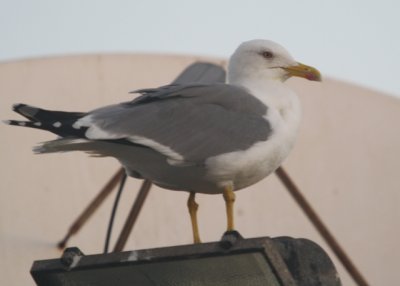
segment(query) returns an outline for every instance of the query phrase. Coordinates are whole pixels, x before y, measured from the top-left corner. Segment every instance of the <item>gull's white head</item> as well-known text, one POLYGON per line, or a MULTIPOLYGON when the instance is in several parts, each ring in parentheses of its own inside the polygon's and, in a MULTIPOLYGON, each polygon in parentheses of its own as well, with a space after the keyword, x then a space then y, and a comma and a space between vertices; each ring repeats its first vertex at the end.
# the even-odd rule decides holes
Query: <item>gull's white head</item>
POLYGON ((243 81, 250 80, 276 80, 282 82, 292 76, 302 77, 310 80, 321 81, 321 76, 319 71, 312 67, 304 65, 295 61, 293 57, 280 45, 274 42, 267 40, 253 40, 244 42, 238 47, 229 60, 228 73, 228 82, 241 84, 243 81))

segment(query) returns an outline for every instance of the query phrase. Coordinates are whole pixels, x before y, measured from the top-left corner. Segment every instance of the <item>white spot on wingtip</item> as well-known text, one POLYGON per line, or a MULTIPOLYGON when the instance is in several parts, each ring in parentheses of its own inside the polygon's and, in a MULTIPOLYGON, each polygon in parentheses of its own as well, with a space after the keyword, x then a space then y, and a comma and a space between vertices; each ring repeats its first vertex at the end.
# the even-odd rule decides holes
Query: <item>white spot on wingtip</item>
POLYGON ((36 122, 32 125, 38 126, 38 127, 42 125, 42 123, 40 122, 36 122))
POLYGON ((21 126, 26 126, 26 123, 24 122, 18 122, 18 125, 21 126))
POLYGON ((56 128, 62 127, 60 126, 62 125, 61 122, 57 121, 58 122, 53 123, 53 126, 56 128))
POLYGON ((2 120, 3 123, 8 125, 12 123, 11 122, 10 120, 2 120))

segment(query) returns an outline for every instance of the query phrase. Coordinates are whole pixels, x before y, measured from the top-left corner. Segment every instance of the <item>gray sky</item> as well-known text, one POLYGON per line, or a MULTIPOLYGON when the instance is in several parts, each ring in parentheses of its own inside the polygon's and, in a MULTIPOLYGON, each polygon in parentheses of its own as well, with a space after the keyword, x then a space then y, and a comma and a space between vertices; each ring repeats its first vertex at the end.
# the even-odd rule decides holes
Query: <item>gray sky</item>
POLYGON ((173 0, 169 1, 99 0, 0 0, 0 61, 8 61, 16 59, 42 56, 89 53, 142 52, 180 53, 228 57, 240 42, 255 38, 264 38, 273 40, 285 46, 297 60, 316 67, 325 75, 352 82, 400 96, 400 81, 398 77, 400 65, 400 18, 397 13, 400 9, 400 1, 390 0, 346 0, 328 1, 322 0, 282 1, 227 1, 207 0, 195 1, 173 0))

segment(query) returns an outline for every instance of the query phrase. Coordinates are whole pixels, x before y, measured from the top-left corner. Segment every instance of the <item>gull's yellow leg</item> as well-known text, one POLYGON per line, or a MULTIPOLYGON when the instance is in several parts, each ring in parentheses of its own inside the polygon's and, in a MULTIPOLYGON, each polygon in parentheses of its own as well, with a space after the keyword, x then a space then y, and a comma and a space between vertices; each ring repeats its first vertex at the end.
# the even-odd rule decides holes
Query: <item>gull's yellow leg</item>
POLYGON ((193 235, 194 243, 201 243, 200 238, 197 220, 197 214, 198 206, 199 206, 195 201, 195 193, 193 192, 191 192, 188 199, 187 204, 188 207, 191 220, 193 235))
POLYGON ((233 191, 233 187, 231 186, 229 186, 224 188, 223 193, 224 201, 225 199, 227 218, 227 231, 233 231, 234 229, 234 221, 233 208, 235 199, 235 195, 233 191))

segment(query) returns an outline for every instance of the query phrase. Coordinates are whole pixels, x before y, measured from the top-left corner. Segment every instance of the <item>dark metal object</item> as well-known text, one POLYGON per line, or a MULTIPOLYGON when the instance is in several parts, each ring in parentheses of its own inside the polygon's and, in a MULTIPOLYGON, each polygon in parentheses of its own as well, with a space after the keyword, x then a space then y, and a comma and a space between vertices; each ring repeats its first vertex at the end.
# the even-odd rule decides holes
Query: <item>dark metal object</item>
POLYGON ((282 182, 295 200, 300 206, 303 211, 326 242, 346 269, 356 283, 360 286, 368 286, 368 283, 340 245, 339 244, 322 221, 302 194, 299 189, 294 183, 289 176, 281 166, 276 171, 277 175, 282 182))
POLYGON ((60 261, 64 266, 69 267, 73 267, 74 262, 75 262, 79 259, 84 255, 80 250, 80 249, 76 247, 66 248, 61 258, 60 257, 60 261))
POLYGON ((311 286, 317 285, 332 286, 340 286, 341 284, 333 264, 322 248, 308 240, 285 237, 271 238, 266 237, 249 239, 244 239, 237 233, 227 233, 221 240, 232 240, 225 237, 234 235, 237 239, 229 249, 221 247, 221 242, 199 244, 133 251, 106 254, 82 256, 78 254, 72 255, 72 263, 66 264, 62 262, 66 256, 71 257, 71 254, 66 252, 61 259, 35 261, 30 272, 38 285, 54 286, 71 285, 117 285, 121 286, 130 285, 152 286, 157 285, 249 285, 253 286, 264 285, 288 285, 311 286))
POLYGON ((126 173, 124 173, 120 183, 120 185, 115 199, 112 210, 109 223, 107 230, 105 244, 103 253, 108 253, 109 245, 111 237, 112 230, 116 212, 122 192, 124 188, 127 177, 126 173))
POLYGON ((224 249, 228 249, 232 247, 239 239, 243 239, 239 232, 234 230, 235 231, 226 231, 222 237, 219 243, 220 243, 220 247, 224 249))
POLYGON ((151 181, 145 179, 143 182, 138 194, 136 198, 122 230, 114 248, 113 252, 118 252, 122 251, 130 234, 139 214, 141 209, 148 194, 152 185, 151 181))
POLYGON ((124 175, 124 171, 121 167, 110 179, 102 189, 100 192, 86 208, 78 218, 74 222, 70 227, 66 235, 57 245, 59 249, 64 249, 68 242, 68 241, 72 235, 76 234, 85 223, 92 215, 104 201, 120 181, 124 175))

